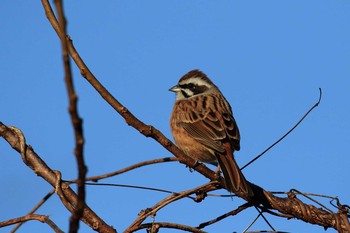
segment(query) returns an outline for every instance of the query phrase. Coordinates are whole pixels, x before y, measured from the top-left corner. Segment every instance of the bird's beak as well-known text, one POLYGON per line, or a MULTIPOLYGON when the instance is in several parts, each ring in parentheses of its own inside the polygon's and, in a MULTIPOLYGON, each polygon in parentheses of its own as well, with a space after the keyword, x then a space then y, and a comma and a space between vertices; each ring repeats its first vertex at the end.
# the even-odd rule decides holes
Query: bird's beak
POLYGON ((170 91, 174 92, 178 92, 182 89, 180 87, 176 85, 176 86, 171 87, 169 90, 170 91))

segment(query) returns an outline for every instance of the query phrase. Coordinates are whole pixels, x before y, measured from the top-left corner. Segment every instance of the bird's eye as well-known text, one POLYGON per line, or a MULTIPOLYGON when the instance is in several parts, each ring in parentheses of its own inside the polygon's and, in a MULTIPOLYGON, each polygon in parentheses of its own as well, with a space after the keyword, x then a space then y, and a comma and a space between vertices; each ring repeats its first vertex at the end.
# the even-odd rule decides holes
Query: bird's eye
POLYGON ((189 84, 185 84, 179 85, 179 86, 184 89, 194 90, 196 87, 196 85, 192 83, 187 83, 189 84))
POLYGON ((191 83, 190 82, 187 86, 187 88, 192 90, 195 89, 195 85, 191 83))

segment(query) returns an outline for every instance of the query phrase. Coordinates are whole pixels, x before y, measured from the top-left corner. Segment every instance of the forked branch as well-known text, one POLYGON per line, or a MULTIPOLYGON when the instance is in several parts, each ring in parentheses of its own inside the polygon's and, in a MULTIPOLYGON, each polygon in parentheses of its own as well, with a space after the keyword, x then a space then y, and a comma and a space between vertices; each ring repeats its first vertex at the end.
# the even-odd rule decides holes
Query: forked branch
MULTIPOLYGON (((66 39, 69 53, 72 58, 80 70, 82 75, 111 107, 113 108, 126 120, 127 124, 133 127, 145 136, 153 138, 166 149, 177 157, 180 162, 191 167, 206 177, 213 181, 217 180, 216 173, 210 170, 203 164, 193 167, 197 163, 193 159, 187 156, 180 150, 158 130, 152 126, 144 124, 137 118, 125 107, 110 94, 105 87, 101 84, 87 67, 74 47, 71 39, 67 37, 62 39, 66 39)), ((350 232, 349 222, 346 214, 340 208, 338 213, 331 213, 326 211, 304 203, 299 200, 295 195, 290 195, 286 198, 278 197, 258 186, 250 183, 254 192, 254 198, 247 201, 257 206, 262 206, 265 208, 271 208, 279 211, 284 214, 294 216, 294 217, 304 221, 326 227, 331 227, 338 230, 340 232, 350 232)), ((42 1, 47 17, 59 36, 62 36, 60 34, 59 25, 48 1, 46 0, 42 0, 42 1)), ((219 180, 221 186, 225 188, 225 183, 223 179, 219 180)))
MULTIPOLYGON (((60 180, 58 180, 56 174, 38 155, 31 146, 25 144, 25 140, 24 136, 20 130, 14 127, 8 127, 1 122, 0 123, 0 137, 2 137, 17 151, 21 154, 23 162, 29 167, 33 170, 33 172, 45 180, 50 184, 57 189, 57 184, 60 184, 60 180)), ((92 210, 85 204, 81 220, 93 229, 99 232, 112 233, 116 232, 114 228, 108 225, 92 210)), ((67 209, 73 209, 77 208, 78 202, 78 196, 68 185, 60 189, 65 197, 66 202, 62 200, 62 203, 66 205, 67 209)))
POLYGON ((137 218, 125 231, 125 233, 135 232, 133 231, 140 229, 142 223, 147 217, 151 216, 155 216, 158 211, 163 208, 167 205, 173 202, 193 194, 198 193, 206 193, 217 189, 215 182, 211 182, 206 184, 199 187, 197 187, 193 189, 174 194, 162 200, 156 204, 152 207, 145 210, 142 210, 139 214, 137 218))
POLYGON ((63 233, 63 232, 48 216, 44 215, 32 214, 28 214, 28 215, 21 217, 16 218, 1 222, 0 223, 0 228, 6 226, 8 226, 14 224, 22 223, 27 221, 36 220, 46 224, 51 227, 54 232, 59 233, 63 233))

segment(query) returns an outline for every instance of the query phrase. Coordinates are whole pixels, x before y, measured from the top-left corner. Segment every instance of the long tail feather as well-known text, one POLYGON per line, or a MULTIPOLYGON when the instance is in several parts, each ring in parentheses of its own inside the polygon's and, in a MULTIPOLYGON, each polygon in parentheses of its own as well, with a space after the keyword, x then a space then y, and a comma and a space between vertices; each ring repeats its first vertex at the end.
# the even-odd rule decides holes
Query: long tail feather
POLYGON ((221 155, 217 155, 217 159, 224 176, 227 187, 227 189, 231 192, 243 195, 249 198, 253 196, 253 192, 249 184, 246 180, 240 169, 234 159, 233 156, 229 156, 220 154, 221 155))

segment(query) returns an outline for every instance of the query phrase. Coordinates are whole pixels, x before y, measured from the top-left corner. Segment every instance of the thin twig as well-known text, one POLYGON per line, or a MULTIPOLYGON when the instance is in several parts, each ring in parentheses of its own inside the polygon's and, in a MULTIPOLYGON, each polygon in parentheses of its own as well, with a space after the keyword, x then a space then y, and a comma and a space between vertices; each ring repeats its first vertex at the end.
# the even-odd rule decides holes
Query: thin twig
POLYGON ((276 231, 274 228, 264 215, 262 211, 257 207, 255 205, 255 209, 259 212, 260 215, 263 219, 273 231, 276 231))
POLYGON ((78 112, 77 102, 78 98, 73 84, 71 68, 68 49, 66 35, 66 20, 64 15, 63 4, 62 0, 54 0, 57 11, 60 27, 63 63, 64 63, 65 76, 65 80, 69 101, 69 111, 74 132, 75 138, 75 147, 74 152, 76 159, 77 163, 78 177, 77 183, 78 189, 78 203, 71 216, 70 220, 69 233, 76 233, 79 228, 79 220, 83 214, 83 210, 85 205, 85 180, 87 169, 84 160, 83 152, 84 146, 84 141, 82 120, 79 115, 78 112))
POLYGON ((196 228, 189 226, 181 224, 165 222, 154 222, 150 223, 146 223, 141 225, 140 226, 136 231, 143 229, 150 229, 149 233, 150 232, 159 232, 157 231, 161 228, 167 228, 180 230, 189 232, 198 233, 206 233, 206 232, 196 228))
POLYGON ((312 198, 306 193, 300 192, 299 190, 295 189, 291 189, 290 192, 293 192, 303 196, 308 199, 312 201, 317 204, 331 213, 334 211, 331 210, 321 203, 313 198, 312 198))
MULTIPOLYGON (((277 210, 284 214, 290 214, 301 220, 326 227, 332 227, 336 229, 340 232, 349 232, 347 215, 343 213, 329 213, 319 208, 315 208, 314 206, 305 204, 295 197, 281 198, 277 197, 260 187, 251 183, 254 193, 254 197, 251 201, 256 205, 260 203, 269 207, 277 210), (313 217, 318 215, 318 218, 313 217)), ((178 158, 180 162, 191 167, 197 162, 187 156, 158 130, 151 126, 145 124, 137 118, 124 106, 111 95, 107 90, 96 78, 88 68, 76 50, 70 38, 68 42, 68 52, 79 68, 82 75, 95 89, 108 104, 113 108, 125 119, 126 123, 130 125, 136 129, 146 137, 151 137, 178 158)), ((225 188, 226 185, 222 177, 218 179, 216 173, 207 168, 205 165, 201 164, 202 165, 195 166, 194 169, 211 180, 217 180, 220 184, 220 186, 225 188)), ((48 0, 42 0, 43 5, 47 16, 52 26, 60 37, 60 30, 58 22, 55 18, 48 0)), ((244 199, 246 197, 240 196, 244 199)))
POLYGON ((261 214, 260 212, 253 220, 242 232, 243 233, 247 233, 247 232, 252 225, 258 220, 261 214))
POLYGON ((46 224, 50 226, 56 233, 64 233, 48 216, 35 214, 29 214, 25 216, 12 219, 1 222, 0 223, 0 228, 14 224, 21 223, 32 220, 36 220, 46 224))
POLYGON ((156 204, 152 207, 145 210, 141 211, 136 219, 124 232, 124 233, 128 233, 133 232, 140 227, 141 223, 148 217, 151 216, 155 216, 156 213, 161 209, 173 202, 188 196, 195 193, 199 193, 211 191, 217 189, 215 182, 211 182, 201 186, 188 190, 180 192, 176 195, 172 195, 162 200, 156 204))
MULTIPOLYGON (((148 190, 153 191, 166 193, 174 195, 180 195, 180 193, 167 190, 163 189, 148 187, 143 186, 129 185, 120 184, 102 183, 86 183, 86 185, 95 186, 110 186, 115 187, 132 188, 137 189, 148 190)), ((190 196, 186 196, 189 198, 193 200, 195 200, 195 198, 190 196)))
MULTIPOLYGON (((144 186, 132 185, 121 184, 103 183, 92 183, 86 182, 85 185, 94 186, 109 186, 116 187, 131 188, 147 190, 159 192, 162 192, 172 194, 178 194, 178 193, 173 191, 157 188, 148 187, 144 186)), ((229 195, 223 194, 212 194, 208 193, 207 196, 214 197, 232 198, 233 197, 237 195, 231 194, 227 194, 229 195)), ((69 183, 75 183, 75 181, 63 180, 62 181, 62 182, 69 183)), ((195 200, 195 198, 188 196, 189 199, 195 200)))
MULTIPOLYGON (((30 211, 27 215, 33 214, 36 211, 52 196, 55 192, 55 189, 52 189, 49 193, 44 196, 40 202, 35 205, 31 211, 30 209, 30 211)), ((12 233, 13 233, 17 231, 24 223, 25 222, 20 222, 9 232, 12 233)))
POLYGON ((297 123, 286 133, 274 143, 271 145, 261 153, 258 155, 253 159, 242 167, 241 170, 242 170, 251 164, 263 155, 273 147, 281 141, 293 131, 307 116, 312 110, 318 106, 321 100, 322 94, 322 90, 323 89, 319 88, 319 98, 317 102, 311 107, 297 123))
POLYGON ((287 214, 278 213, 264 207, 258 206, 256 207, 259 208, 264 212, 271 214, 271 215, 283 218, 290 219, 294 217, 293 215, 287 214))
MULTIPOLYGON (((211 180, 218 180, 216 173, 208 168, 203 164, 198 165, 197 161, 190 157, 184 154, 185 153, 176 146, 158 130, 152 126, 145 124, 137 118, 124 106, 112 95, 109 92, 98 80, 89 69, 76 50, 70 37, 67 42, 69 54, 76 64, 80 71, 82 75, 101 96, 104 100, 124 118, 127 124, 132 126, 146 137, 151 137, 155 140, 166 149, 173 154, 179 159, 179 162, 191 167, 196 164, 196 166, 192 168, 197 171, 203 175, 211 180)), ((61 37, 59 24, 53 12, 50 4, 48 0, 42 0, 43 5, 48 19, 59 37, 61 37)), ((223 178, 219 178, 220 186, 225 188, 226 184, 223 178)))
POLYGON ((66 197, 63 190, 69 185, 66 185, 61 179, 62 175, 60 171, 55 170, 52 172, 54 172, 57 178, 56 179, 55 187, 55 191, 58 196, 61 200, 61 201, 66 208, 73 214, 74 213, 74 209, 72 205, 71 205, 69 201, 66 197), (65 187, 62 187, 62 183, 63 185, 65 187))
MULTIPOLYGON (((8 127, 1 122, 0 123, 0 137, 3 137, 9 144, 13 149, 17 151, 22 155, 23 161, 28 167, 32 169, 35 174, 41 177, 51 185, 54 187, 57 187, 58 178, 56 174, 35 152, 31 146, 26 145, 22 146, 20 142, 25 142, 24 135, 18 129, 14 130, 15 127, 8 127), (26 151, 22 151, 23 148, 26 151)), ((81 220, 85 222, 89 226, 93 229, 99 232, 110 233, 115 232, 114 228, 108 225, 91 209, 85 204, 84 212, 81 220)), ((76 207, 78 198, 75 192, 66 184, 62 190, 64 196, 69 203, 68 204, 74 208, 76 207)))
MULTIPOLYGON (((163 158, 154 159, 146 161, 145 161, 138 163, 132 165, 113 172, 101 175, 89 177, 88 177, 84 180, 88 181, 91 181, 98 182, 99 180, 115 176, 135 169, 138 168, 149 165, 154 164, 168 162, 178 161, 179 160, 175 157, 167 157, 163 158)), ((75 180, 70 181, 75 184, 76 180, 75 180)))
POLYGON ((252 206, 252 204, 248 202, 240 206, 236 209, 222 215, 217 217, 217 218, 211 220, 206 222, 201 223, 201 224, 196 228, 201 229, 210 225, 218 222, 228 217, 237 215, 239 213, 248 208, 252 206))

